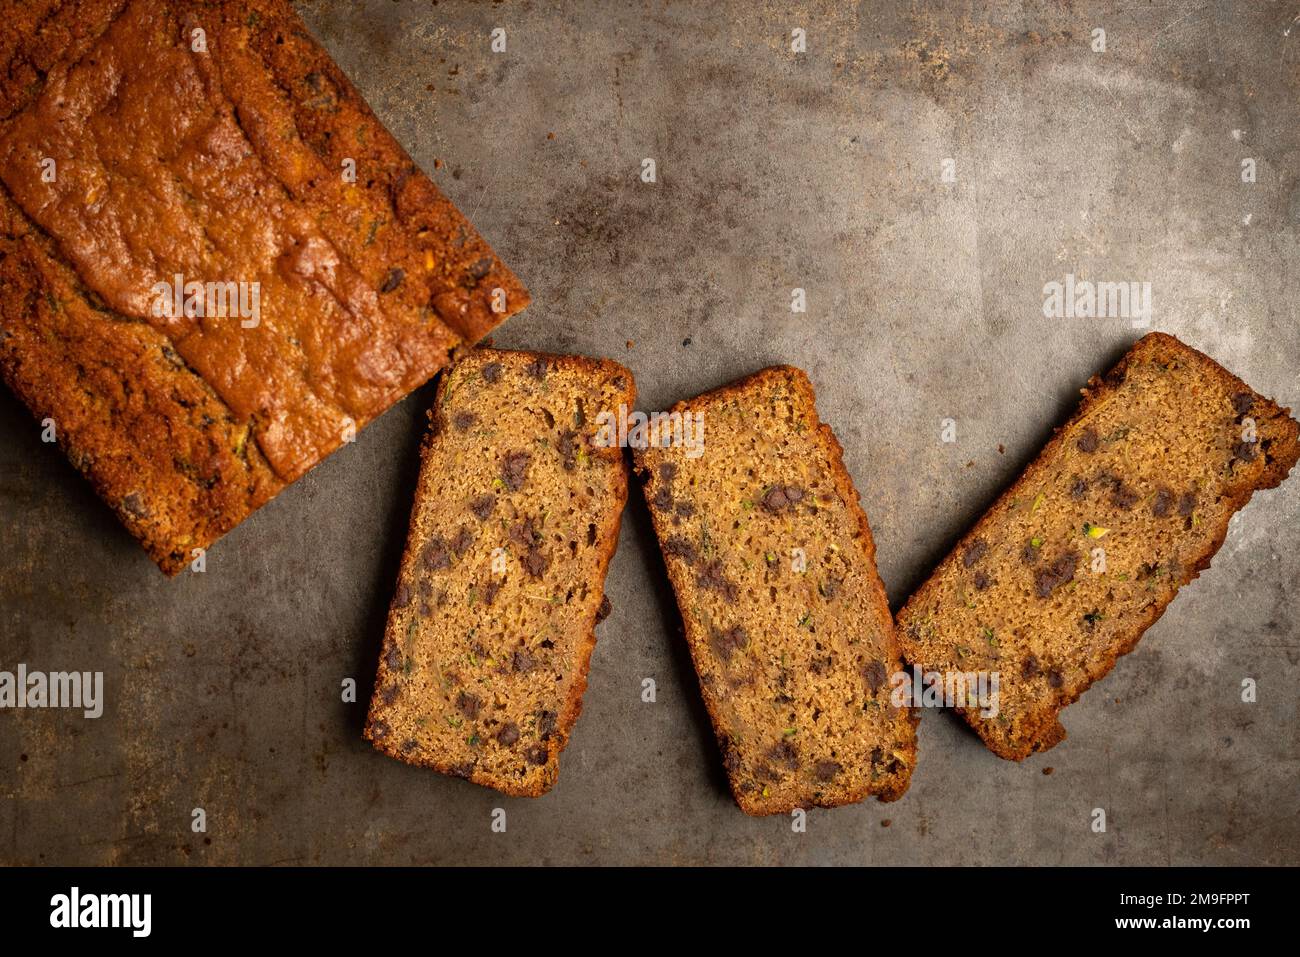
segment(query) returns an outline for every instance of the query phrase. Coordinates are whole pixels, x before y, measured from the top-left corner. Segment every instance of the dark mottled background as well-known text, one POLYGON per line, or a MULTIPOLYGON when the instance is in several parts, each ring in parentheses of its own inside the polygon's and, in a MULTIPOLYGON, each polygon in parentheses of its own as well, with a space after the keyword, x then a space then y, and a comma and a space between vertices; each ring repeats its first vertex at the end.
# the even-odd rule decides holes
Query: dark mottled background
MULTIPOLYGON (((300 3, 304 17, 401 140, 531 287, 535 303, 498 335, 498 344, 610 355, 633 368, 646 407, 658 407, 776 361, 808 369, 874 523, 883 576, 895 606, 1066 415, 1087 375, 1107 365, 1139 334, 1121 320, 1043 319, 1042 284, 1067 274, 1154 283, 1154 325, 1212 354, 1263 392, 1300 406, 1300 2, 643 4, 370 3, 300 3), (941 418, 958 420, 959 444, 938 442, 941 418), (658 161, 658 184, 637 181, 642 157, 658 161), (794 26, 808 30, 808 54, 788 52, 794 26), (808 289, 807 315, 789 312, 794 286, 808 289), (492 27, 507 29, 507 53, 489 52, 492 27), (1089 50, 1091 28, 1107 30, 1107 53, 1089 50), (1244 157, 1257 159, 1258 182, 1239 181, 1244 157), (957 183, 939 182, 943 158, 955 159, 957 183)), ((792 834, 788 819, 746 819, 730 801, 642 504, 632 501, 608 586, 615 612, 601 628, 584 709, 551 795, 519 801, 378 756, 359 738, 363 706, 339 703, 341 678, 370 682, 412 492, 426 387, 212 549, 207 573, 166 581, 6 392, 0 404, 0 668, 105 670, 109 706, 98 722, 59 712, 0 713, 0 861, 8 863, 1299 863, 1300 631, 1293 616, 1300 559, 1300 479, 1257 498, 1236 521, 1221 555, 1109 677, 1064 714, 1069 740, 1020 766, 997 760, 951 716, 930 714, 921 723, 919 769, 903 801, 811 812, 807 834, 792 834), (1243 676, 1259 679, 1259 703, 1238 701, 1243 676), (189 831, 194 806, 208 812, 207 837, 189 831), (490 811, 508 810, 508 833, 490 833, 490 811), (1092 808, 1107 809, 1108 833, 1090 832, 1092 808), (658 681, 658 704, 638 698, 645 676, 658 681)))

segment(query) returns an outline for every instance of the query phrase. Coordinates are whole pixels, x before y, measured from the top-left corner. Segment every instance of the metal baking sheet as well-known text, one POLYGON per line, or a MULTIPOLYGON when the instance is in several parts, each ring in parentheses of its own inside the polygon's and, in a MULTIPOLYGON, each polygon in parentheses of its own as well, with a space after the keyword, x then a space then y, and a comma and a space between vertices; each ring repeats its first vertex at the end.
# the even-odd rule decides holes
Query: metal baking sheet
MULTIPOLYGON (((1068 276, 1151 284, 1150 327, 1176 334, 1284 404, 1300 406, 1300 4, 1020 2, 507 4, 319 1, 298 8, 389 127, 533 291, 533 306, 498 331, 497 345, 609 355, 634 370, 644 408, 654 409, 778 361, 808 370, 873 523, 883 578, 895 608, 1069 413, 1081 385, 1140 336, 1142 317, 1047 318, 1043 287, 1068 276), (792 289, 805 290, 807 312, 791 312, 792 289), (955 420, 957 442, 941 441, 943 419, 955 420)), ((394 409, 209 551, 207 572, 166 580, 7 391, 0 398, 0 667, 104 672, 104 712, 0 711, 0 862, 77 864, 1068 863, 1097 864, 1300 864, 1297 598, 1300 479, 1261 495, 1238 517, 1218 558, 1111 674, 1063 714, 1069 740, 1019 766, 997 759, 952 715, 927 713, 920 726, 920 765, 903 800, 810 812, 802 834, 785 818, 747 819, 730 799, 643 504, 633 495, 607 587, 615 611, 600 627, 584 708, 550 795, 518 800, 381 757, 360 739, 362 719, 413 492, 428 387, 394 409), (356 704, 340 700, 345 678, 362 689, 356 704), (1245 677, 1257 680, 1258 701, 1240 700, 1245 677), (493 809, 506 810, 507 833, 492 832, 493 809), (657 681, 655 704, 640 697, 645 677, 657 681)))

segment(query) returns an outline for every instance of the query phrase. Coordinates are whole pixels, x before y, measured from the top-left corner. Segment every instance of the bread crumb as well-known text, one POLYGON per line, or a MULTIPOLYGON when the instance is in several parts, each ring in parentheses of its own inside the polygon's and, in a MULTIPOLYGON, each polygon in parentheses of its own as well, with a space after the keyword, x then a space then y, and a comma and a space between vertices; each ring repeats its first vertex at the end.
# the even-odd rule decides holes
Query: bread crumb
POLYGON ((1042 775, 1050 775, 1054 772, 1054 768, 1050 766, 1042 768, 1042 775))
POLYGON ((634 347, 635 341, 630 339, 626 341, 626 348, 630 350, 634 347))
POLYGON ((1005 449, 1003 444, 998 444, 997 449, 999 454, 1005 454, 1005 449))
POLYGON ((886 828, 890 827, 892 823, 892 819, 882 819, 880 823, 882 827, 886 828))

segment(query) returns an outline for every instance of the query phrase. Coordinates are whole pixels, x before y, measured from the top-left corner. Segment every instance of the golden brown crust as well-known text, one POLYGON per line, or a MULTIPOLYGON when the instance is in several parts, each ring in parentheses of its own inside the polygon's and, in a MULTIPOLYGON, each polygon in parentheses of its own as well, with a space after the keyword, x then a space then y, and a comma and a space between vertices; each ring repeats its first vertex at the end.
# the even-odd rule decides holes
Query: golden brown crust
MULTIPOLYGON (((460 760, 426 746, 406 748, 393 728, 401 718, 400 711, 412 709, 411 701, 384 702, 384 690, 400 685, 396 651, 400 652, 405 624, 402 588, 420 579, 420 559, 430 536, 422 516, 445 494, 450 478, 440 457, 439 441, 452 426, 447 417, 448 393, 453 375, 470 375, 493 363, 501 366, 503 379, 542 362, 551 374, 577 377, 595 385, 610 382, 619 390, 618 400, 630 408, 635 404, 636 390, 632 372, 612 360, 584 356, 481 348, 467 352, 441 378, 421 452, 421 468, 399 574, 398 593, 391 604, 375 686, 364 735, 379 752, 410 764, 430 768, 513 796, 539 797, 553 786, 558 776, 558 759, 581 712, 596 635, 595 628, 601 617, 604 579, 617 545, 627 493, 628 465, 621 447, 589 447, 591 457, 612 467, 616 480, 609 485, 610 499, 603 504, 603 525, 593 531, 595 564, 590 578, 592 600, 579 603, 578 619, 573 622, 580 635, 564 670, 569 683, 556 715, 554 732, 543 741, 547 755, 537 774, 516 776, 460 760)), ((533 436, 511 435, 500 440, 507 444, 533 441, 533 436)))
MULTIPOLYGON (((1141 608, 1104 652, 1090 654, 1079 682, 1062 686, 1050 706, 1034 708, 1022 718, 1021 733, 1011 736, 962 707, 957 708, 995 754, 1015 762, 1052 747, 1067 736, 1058 714, 1113 668, 1119 657, 1135 648, 1143 633, 1159 618, 1180 588, 1195 579, 1208 566, 1225 539, 1231 517, 1248 502, 1255 491, 1271 488, 1283 481, 1300 456, 1300 428, 1286 410, 1256 392, 1209 357, 1166 334, 1155 332, 1140 339, 1106 376, 1094 376, 1083 390, 1081 406, 1054 434, 1040 454, 962 538, 911 597, 898 615, 899 636, 908 662, 923 669, 939 668, 935 646, 926 639, 927 630, 944 631, 931 612, 939 605, 943 588, 963 575, 963 557, 978 543, 991 543, 997 539, 1004 516, 1046 486, 1069 441, 1079 442, 1083 423, 1124 386, 1131 371, 1149 363, 1182 363, 1194 368, 1200 381, 1213 388, 1218 402, 1235 396, 1249 397, 1246 406, 1258 424, 1260 452, 1256 464, 1243 467, 1242 477, 1225 483, 1221 499, 1205 511, 1204 521, 1214 522, 1201 550, 1187 559, 1172 563, 1170 586, 1153 589, 1150 603, 1141 608)), ((941 638, 943 648, 965 638, 955 633, 941 638)))
MULTIPOLYGON (((164 17, 178 29, 202 25, 217 56, 192 59, 211 97, 232 105, 242 134, 290 207, 310 218, 356 272, 358 294, 377 289, 386 318, 359 341, 392 343, 404 366, 380 389, 364 383, 376 366, 354 380, 322 378, 350 414, 339 420, 348 428, 307 431, 306 443, 283 431, 304 413, 288 392, 266 392, 291 404, 271 415, 248 402, 216 352, 193 337, 178 340, 163 327, 112 302, 113 288, 96 288, 102 273, 80 271, 59 228, 47 233, 15 199, 14 185, 31 201, 44 186, 10 163, 0 205, 5 227, 0 283, 6 303, 0 317, 0 375, 39 419, 54 419, 59 444, 165 572, 176 574, 204 549, 394 401, 432 376, 456 342, 471 341, 527 304, 527 292, 399 146, 282 0, 206 3, 129 4, 124 0, 0 3, 0 113, 9 147, 22 150, 47 136, 39 100, 52 84, 67 83, 68 65, 90 60, 114 23, 119 47, 126 27, 145 16, 164 17), (336 172, 346 157, 357 161, 358 181, 347 186, 336 172), (492 311, 498 289, 503 310, 492 311)), ((270 381, 301 364, 296 355, 286 355, 260 379, 270 381)))
MULTIPOLYGON (((770 797, 749 788, 732 756, 738 750, 719 696, 709 691, 709 671, 714 656, 709 650, 710 637, 691 603, 698 583, 688 563, 673 560, 671 540, 680 530, 673 509, 657 502, 668 487, 658 470, 666 460, 660 448, 635 449, 634 458, 659 540, 703 694, 737 803, 745 813, 756 816, 790 812, 800 807, 832 807, 857 802, 874 793, 882 801, 896 800, 906 792, 916 760, 915 729, 919 715, 912 709, 901 709, 895 727, 903 743, 896 755, 895 773, 873 780, 874 764, 863 755, 856 760, 845 757, 846 777, 856 778, 845 785, 838 781, 817 788, 803 787, 800 793, 770 797)), ((815 394, 806 373, 794 366, 773 366, 672 407, 670 413, 708 412, 734 402, 750 407, 758 402, 755 394, 774 386, 792 388, 816 424, 815 431, 838 499, 846 507, 854 527, 850 535, 861 553, 870 617, 886 643, 892 673, 902 667, 885 590, 876 570, 874 541, 856 489, 842 461, 842 449, 829 426, 816 420, 815 394)))

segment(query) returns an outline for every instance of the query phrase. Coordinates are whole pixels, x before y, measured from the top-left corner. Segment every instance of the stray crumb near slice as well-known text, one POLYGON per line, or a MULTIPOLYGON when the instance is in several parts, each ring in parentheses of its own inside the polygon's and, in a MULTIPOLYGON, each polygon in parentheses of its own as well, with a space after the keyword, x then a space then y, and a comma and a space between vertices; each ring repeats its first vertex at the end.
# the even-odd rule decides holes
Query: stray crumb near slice
POLYGON ((880 825, 881 823, 882 828, 889 828, 892 824, 892 819, 886 818, 881 820, 880 825))
POLYGON ((1042 775, 1049 776, 1054 773, 1054 768, 1050 766, 1042 768, 1042 775))

